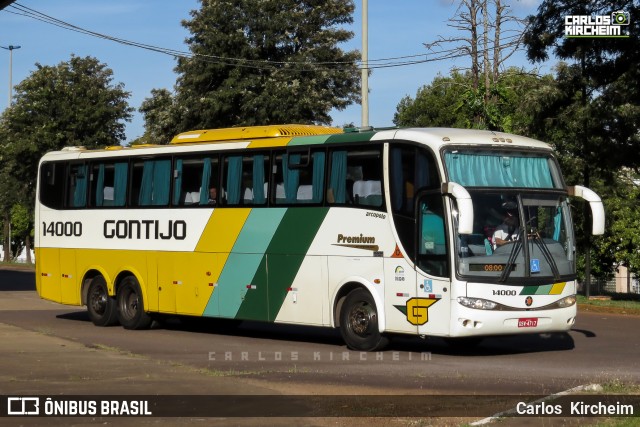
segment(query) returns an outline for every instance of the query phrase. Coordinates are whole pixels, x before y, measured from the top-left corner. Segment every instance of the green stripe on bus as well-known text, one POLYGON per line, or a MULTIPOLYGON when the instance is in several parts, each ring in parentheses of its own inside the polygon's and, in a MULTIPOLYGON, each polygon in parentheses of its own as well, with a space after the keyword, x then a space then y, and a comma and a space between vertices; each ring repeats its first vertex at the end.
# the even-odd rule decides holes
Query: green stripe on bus
POLYGON ((520 294, 521 295, 549 295, 552 289, 553 285, 551 283, 550 285, 530 286, 524 286, 520 294))
POLYGON ((298 272, 317 233, 328 212, 328 208, 289 208, 285 214, 267 250, 265 269, 268 273, 267 282, 263 284, 256 280, 257 289, 252 289, 247 293, 237 314, 237 318, 274 321, 298 272), (255 318, 256 313, 264 314, 267 306, 266 318, 260 319, 255 318), (265 298, 264 288, 267 292, 265 298))
POLYGON ((254 290, 253 286, 257 286, 256 281, 264 255, 286 212, 287 208, 280 208, 264 209, 258 208, 252 210, 244 224, 225 264, 218 280, 218 286, 211 296, 203 315, 208 316, 236 317, 243 300, 247 293, 254 290))
POLYGON ((331 135, 326 142, 327 144, 334 143, 339 143, 362 142, 369 141, 375 134, 377 132, 349 132, 351 133, 337 134, 331 135))
POLYGON ((536 294, 537 295, 549 295, 553 286, 554 285, 550 284, 548 285, 543 285, 539 286, 537 291, 536 294))
POLYGON ((295 137, 286 145, 288 146, 305 145, 324 144, 331 135, 315 135, 317 136, 299 137, 295 137))

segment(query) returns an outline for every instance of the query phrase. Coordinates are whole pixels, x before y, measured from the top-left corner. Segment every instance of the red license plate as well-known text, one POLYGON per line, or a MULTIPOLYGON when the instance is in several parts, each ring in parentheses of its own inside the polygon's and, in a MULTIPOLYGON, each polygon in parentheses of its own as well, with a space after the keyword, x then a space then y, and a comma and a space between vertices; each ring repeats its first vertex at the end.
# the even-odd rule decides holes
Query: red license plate
POLYGON ((521 318, 519 319, 518 320, 518 327, 521 328, 537 327, 538 322, 538 318, 521 318))

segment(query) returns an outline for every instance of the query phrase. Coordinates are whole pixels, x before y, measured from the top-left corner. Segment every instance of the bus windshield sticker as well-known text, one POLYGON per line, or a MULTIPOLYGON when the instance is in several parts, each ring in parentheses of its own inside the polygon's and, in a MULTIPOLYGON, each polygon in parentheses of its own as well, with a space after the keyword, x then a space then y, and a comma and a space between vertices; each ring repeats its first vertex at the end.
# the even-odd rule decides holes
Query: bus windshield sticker
POLYGON ((538 259, 531 259, 530 263, 530 267, 531 273, 538 273, 541 271, 540 268, 540 260, 538 259))

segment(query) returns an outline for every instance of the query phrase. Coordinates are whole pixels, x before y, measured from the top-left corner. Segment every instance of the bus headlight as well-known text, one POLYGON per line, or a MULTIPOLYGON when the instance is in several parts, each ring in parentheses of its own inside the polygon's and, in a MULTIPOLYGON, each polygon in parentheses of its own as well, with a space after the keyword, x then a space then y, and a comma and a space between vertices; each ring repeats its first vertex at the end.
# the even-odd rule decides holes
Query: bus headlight
POLYGON ((562 308, 568 307, 574 305, 576 302, 576 296, 574 295, 570 295, 556 302, 557 307, 562 308))
POLYGON ((482 299, 478 298, 458 297, 458 302, 463 306, 475 309, 488 310, 492 310, 496 308, 498 304, 492 301, 482 299))

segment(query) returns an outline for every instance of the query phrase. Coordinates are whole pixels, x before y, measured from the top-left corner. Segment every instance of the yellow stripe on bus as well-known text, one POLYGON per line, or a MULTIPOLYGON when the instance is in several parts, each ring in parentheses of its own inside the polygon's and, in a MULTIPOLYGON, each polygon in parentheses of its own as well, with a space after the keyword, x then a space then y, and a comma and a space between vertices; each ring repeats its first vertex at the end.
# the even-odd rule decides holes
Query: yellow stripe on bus
POLYGON ((224 253, 228 254, 231 250, 237 238, 251 211, 251 208, 244 208, 228 209, 214 209, 212 214, 195 249, 196 252, 203 252, 224 253))
POLYGON ((554 283, 549 294, 552 295, 558 295, 562 294, 563 291, 566 284, 566 282, 563 282, 559 283, 554 283))
POLYGON ((268 147, 281 146, 285 146, 291 141, 292 137, 275 137, 277 138, 258 139, 254 140, 249 143, 248 148, 259 148, 268 147))

